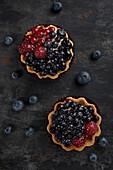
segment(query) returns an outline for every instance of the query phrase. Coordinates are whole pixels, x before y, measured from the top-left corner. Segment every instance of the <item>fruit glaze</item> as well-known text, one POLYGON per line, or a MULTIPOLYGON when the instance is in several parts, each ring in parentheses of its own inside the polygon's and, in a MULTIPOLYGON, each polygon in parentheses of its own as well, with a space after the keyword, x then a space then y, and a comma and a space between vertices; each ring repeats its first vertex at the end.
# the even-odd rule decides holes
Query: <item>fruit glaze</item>
POLYGON ((47 127, 47 131, 52 135, 52 138, 53 142, 57 144, 63 146, 61 147, 67 151, 75 150, 80 151, 82 151, 86 146, 90 146, 93 145, 95 141, 95 137, 100 135, 101 131, 100 126, 101 121, 101 117, 97 112, 97 110, 94 104, 92 104, 88 103, 86 99, 82 97, 76 99, 72 97, 67 97, 66 99, 60 102, 59 102, 54 105, 54 109, 53 111, 49 113, 48 117, 49 123, 47 127))
POLYGON ((25 36, 24 40, 21 43, 18 48, 19 50, 21 62, 25 64, 28 72, 36 74, 40 79, 44 78, 48 78, 55 79, 62 73, 68 70, 72 61, 72 59, 74 55, 73 48, 74 44, 73 44, 72 40, 70 40, 69 36, 65 30, 60 28, 53 25, 40 25, 35 27, 33 27, 30 31, 29 30, 25 36))

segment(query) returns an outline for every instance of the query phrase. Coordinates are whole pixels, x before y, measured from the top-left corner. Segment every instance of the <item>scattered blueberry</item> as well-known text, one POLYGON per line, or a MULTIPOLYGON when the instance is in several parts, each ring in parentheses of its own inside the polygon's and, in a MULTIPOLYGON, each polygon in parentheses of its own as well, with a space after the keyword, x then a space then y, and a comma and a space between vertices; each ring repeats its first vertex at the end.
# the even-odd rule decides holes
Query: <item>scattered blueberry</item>
POLYGON ((16 111, 21 111, 22 110, 24 106, 24 102, 21 100, 16 100, 14 101, 12 107, 13 105, 13 110, 16 111))
POLYGON ((32 127, 28 127, 25 131, 25 135, 28 136, 32 136, 34 133, 34 129, 32 127))
POLYGON ((96 162, 98 157, 97 156, 96 154, 92 153, 91 153, 89 157, 89 158, 91 162, 96 162))
POLYGON ((105 137, 101 137, 98 142, 99 145, 103 147, 105 147, 108 143, 107 139, 105 137))
POLYGON ((101 52, 98 50, 95 51, 91 54, 91 58, 94 60, 98 60, 101 56, 101 52))
POLYGON ((20 76, 20 72, 18 71, 14 71, 14 73, 13 71, 11 75, 12 79, 18 79, 20 76))
POLYGON ((54 2, 52 9, 54 12, 58 12, 62 10, 62 3, 60 2, 54 2))
POLYGON ((65 37, 66 35, 65 31, 63 29, 59 29, 58 28, 57 33, 60 37, 61 39, 65 37))
POLYGON ((35 95, 33 95, 29 97, 29 103, 32 104, 36 104, 38 101, 38 97, 35 95))
POLYGON ((6 37, 5 40, 5 44, 7 45, 11 45, 13 42, 13 38, 11 37, 6 37))
POLYGON ((11 134, 12 130, 12 127, 11 126, 7 126, 6 128, 5 126, 4 132, 7 134, 11 134))
POLYGON ((84 85, 91 81, 91 77, 89 73, 85 71, 80 72, 77 76, 76 79, 79 84, 84 85))

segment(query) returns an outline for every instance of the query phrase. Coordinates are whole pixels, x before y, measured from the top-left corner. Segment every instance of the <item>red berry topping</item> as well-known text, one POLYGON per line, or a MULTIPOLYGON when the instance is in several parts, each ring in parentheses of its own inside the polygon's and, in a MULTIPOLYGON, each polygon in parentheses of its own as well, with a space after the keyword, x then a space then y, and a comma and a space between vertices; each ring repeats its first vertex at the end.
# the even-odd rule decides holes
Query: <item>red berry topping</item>
POLYGON ((43 26, 41 26, 37 29, 40 31, 44 32, 45 29, 47 29, 43 26))
POLYGON ((50 31, 55 31, 55 28, 53 27, 49 27, 49 31, 52 32, 50 31))
POLYGON ((46 49, 42 46, 38 46, 36 49, 35 47, 34 54, 37 59, 44 58, 45 58, 47 53, 46 49))
POLYGON ((98 130, 98 128, 97 124, 93 121, 86 123, 85 126, 85 134, 89 136, 93 136, 98 130))
POLYGON ((38 41, 38 45, 41 46, 44 44, 45 40, 44 38, 40 38, 38 41))
POLYGON ((86 136, 83 134, 81 138, 74 137, 73 141, 72 139, 72 144, 77 147, 80 147, 84 145, 86 141, 86 136))
POLYGON ((19 45, 18 49, 20 54, 25 54, 27 52, 32 52, 34 49, 35 48, 34 45, 30 44, 28 41, 24 41, 19 45))
POLYGON ((37 43, 37 39, 36 36, 33 36, 30 41, 31 43, 35 45, 37 43))
POLYGON ((46 38, 46 41, 51 41, 51 39, 50 38, 46 38))
POLYGON ((41 38, 45 35, 44 34, 42 31, 38 31, 38 35, 36 35, 40 38, 41 38))
POLYGON ((26 40, 30 41, 31 37, 31 35, 26 35, 25 38, 26 40))
POLYGON ((33 27, 32 29, 32 33, 35 34, 39 33, 38 32, 38 28, 37 27, 33 27))
POLYGON ((44 31, 44 35, 48 35, 50 33, 49 29, 45 29, 44 31))

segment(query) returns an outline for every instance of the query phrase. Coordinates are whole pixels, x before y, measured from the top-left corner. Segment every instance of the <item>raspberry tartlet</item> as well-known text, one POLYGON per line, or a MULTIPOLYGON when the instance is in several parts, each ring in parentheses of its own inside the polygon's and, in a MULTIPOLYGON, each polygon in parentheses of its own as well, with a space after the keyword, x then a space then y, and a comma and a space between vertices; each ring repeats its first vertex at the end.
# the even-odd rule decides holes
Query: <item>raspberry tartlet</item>
POLYGON ((34 27, 29 31, 26 34, 24 39, 21 43, 18 48, 19 50, 21 62, 25 64, 28 72, 36 74, 40 79, 44 78, 48 78, 55 79, 62 73, 63 73, 68 70, 72 61, 74 55, 73 48, 74 45, 72 41, 69 37, 69 36, 65 30, 59 27, 52 25, 40 25, 35 27, 34 27))
POLYGON ((86 146, 90 146, 93 145, 95 141, 95 137, 100 135, 101 131, 100 126, 101 121, 101 117, 100 114, 97 113, 97 107, 93 104, 87 99, 82 97, 77 98, 73 97, 68 97, 64 99, 63 99, 59 102, 58 102, 54 105, 54 109, 49 113, 48 117, 49 123, 47 127, 47 131, 52 135, 52 139, 54 143, 63 146, 61 147, 67 151, 75 150, 80 151, 82 151, 86 146))

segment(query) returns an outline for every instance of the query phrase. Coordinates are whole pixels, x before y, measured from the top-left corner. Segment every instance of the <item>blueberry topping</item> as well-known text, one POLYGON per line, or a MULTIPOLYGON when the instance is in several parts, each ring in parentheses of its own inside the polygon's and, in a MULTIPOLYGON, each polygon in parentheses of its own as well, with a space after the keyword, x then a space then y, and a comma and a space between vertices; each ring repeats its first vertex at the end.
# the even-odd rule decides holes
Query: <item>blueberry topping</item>
POLYGON ((29 104, 36 104, 38 101, 38 97, 35 95, 33 95, 29 97, 29 104))
POLYGON ((6 126, 4 130, 5 134, 11 134, 12 131, 12 127, 11 126, 7 126, 7 128, 6 126))
POLYGON ((49 37, 53 39, 54 37, 55 39, 56 33, 53 31, 52 31, 49 33, 49 37))
POLYGON ((95 162, 96 162, 98 157, 97 156, 96 154, 92 153, 91 153, 89 157, 90 161, 94 163, 95 162))
POLYGON ((97 116, 93 116, 94 123, 95 121, 97 123, 99 119, 99 117, 97 116))
POLYGON ((66 35, 66 34, 64 30, 63 29, 59 29, 58 28, 57 33, 60 37, 62 40, 66 35))
POLYGON ((54 2, 52 9, 54 12, 58 12, 62 10, 62 3, 60 2, 54 2))
POLYGON ((95 51, 91 54, 91 58, 94 60, 98 60, 101 56, 101 52, 98 50, 95 51))
POLYGON ((23 109, 24 105, 23 101, 21 100, 16 100, 14 101, 12 106, 14 111, 21 111, 23 109))
POLYGON ((51 47, 51 42, 47 41, 45 41, 44 46, 44 47, 49 48, 51 47))
POLYGON ((104 137, 100 137, 98 141, 98 144, 103 147, 105 147, 108 143, 107 139, 104 137))
POLYGON ((30 137, 31 136, 34 134, 34 128, 32 127, 28 127, 25 131, 25 135, 30 137))
POLYGON ((32 65, 33 67, 33 63, 27 58, 26 60, 25 58, 25 64, 31 67, 32 65))
POLYGON ((60 51, 64 51, 65 47, 64 49, 64 46, 59 46, 58 49, 60 51))
POLYGON ((11 45, 13 42, 13 38, 11 37, 6 37, 5 40, 5 44, 7 45, 11 45))
POLYGON ((58 46, 58 42, 54 41, 52 44, 53 49, 54 48, 57 48, 58 46))
POLYGON ((91 77, 89 73, 85 71, 83 71, 79 73, 76 78, 77 82, 81 85, 84 85, 91 81, 91 77))

